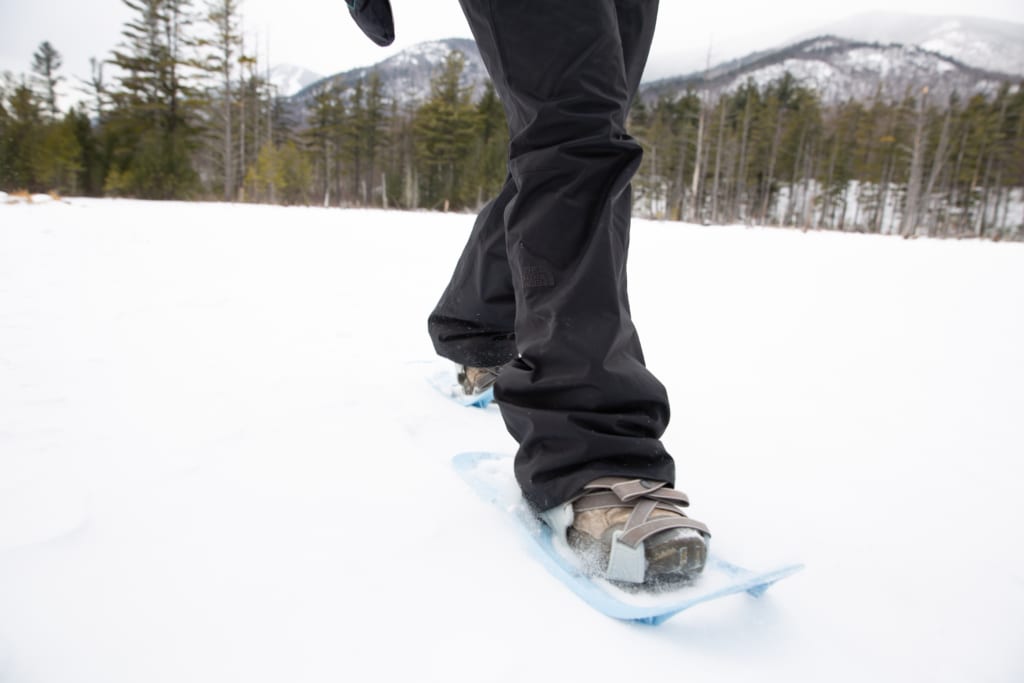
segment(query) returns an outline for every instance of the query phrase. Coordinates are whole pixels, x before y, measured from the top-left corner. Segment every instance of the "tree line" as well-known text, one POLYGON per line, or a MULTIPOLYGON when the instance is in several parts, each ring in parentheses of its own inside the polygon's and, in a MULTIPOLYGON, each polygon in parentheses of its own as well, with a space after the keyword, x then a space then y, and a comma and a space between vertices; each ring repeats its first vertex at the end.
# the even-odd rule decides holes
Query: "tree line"
POLYGON ((739 223, 916 235, 1022 238, 1024 194, 1024 87, 1003 86, 998 92, 935 101, 926 87, 916 88, 899 101, 885 100, 880 94, 870 101, 823 102, 817 94, 786 74, 760 87, 751 81, 717 97, 691 90, 681 97, 639 103, 633 110, 633 130, 648 150, 635 182, 642 211, 654 216, 707 223, 739 223))
POLYGON ((316 94, 308 111, 297 111, 292 102, 278 94, 259 61, 244 45, 238 0, 211 0, 199 11, 190 0, 122 0, 134 13, 123 29, 121 42, 107 61, 92 60, 92 78, 77 85, 87 99, 62 113, 58 104, 61 56, 47 41, 34 53, 31 76, 5 74, 0 84, 0 189, 96 196, 126 196, 150 199, 213 199, 300 204, 462 209, 476 207, 499 189, 506 175, 504 157, 508 142, 501 103, 489 84, 478 98, 462 80, 465 57, 456 51, 448 56, 424 103, 404 105, 385 96, 380 76, 373 72, 350 90, 327 86, 316 94))
MULTIPOLYGON (((0 86, 0 189, 96 196, 126 196, 155 199, 210 199, 316 205, 473 210, 496 193, 505 179, 508 136, 501 104, 490 83, 476 91, 464 84, 465 57, 457 51, 448 55, 423 102, 401 102, 387 96, 380 76, 372 72, 351 88, 324 85, 302 109, 277 93, 256 53, 245 45, 238 0, 209 0, 199 9, 189 0, 122 0, 133 11, 117 47, 106 61, 93 60, 91 77, 77 86, 86 93, 85 103, 60 111, 61 55, 47 42, 32 57, 31 76, 5 76, 0 86)), ((637 214, 704 223, 744 223, 889 233, 1021 238, 1024 183, 1024 88, 1007 86, 994 93, 936 101, 923 87, 894 102, 879 94, 871 101, 828 103, 788 74, 765 85, 749 82, 727 93, 695 89, 678 96, 636 101, 629 128, 646 150, 634 183, 637 214)))

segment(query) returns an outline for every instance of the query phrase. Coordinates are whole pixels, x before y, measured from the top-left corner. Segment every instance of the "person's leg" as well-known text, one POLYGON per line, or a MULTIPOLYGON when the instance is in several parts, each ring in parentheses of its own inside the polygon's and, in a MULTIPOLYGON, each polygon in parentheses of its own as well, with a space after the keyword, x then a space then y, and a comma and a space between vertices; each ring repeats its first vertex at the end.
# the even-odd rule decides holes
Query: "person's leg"
MULTIPOLYGON (((515 304, 513 285, 505 243, 505 209, 517 191, 510 176, 499 194, 479 212, 473 229, 448 285, 428 320, 428 330, 436 351, 441 356, 470 367, 492 367, 504 365, 516 356, 514 336, 515 304)), ((645 65, 656 18, 656 3, 633 0, 616 4, 622 53, 630 101, 635 97, 645 65)))
POLYGON ((508 178, 499 194, 479 212, 470 236, 447 287, 428 320, 428 329, 436 351, 441 356, 470 367, 490 367, 504 365, 516 355, 514 336, 515 302, 505 243, 505 209, 515 193, 515 184, 508 178))
POLYGON ((670 417, 665 389, 646 368, 626 299, 626 260, 630 215, 629 181, 638 167, 642 150, 625 132, 625 120, 650 43, 657 3, 653 0, 552 2, 543 0, 462 0, 462 4, 508 115, 511 133, 510 168, 516 191, 506 210, 506 245, 515 295, 515 342, 518 355, 501 372, 495 393, 508 429, 520 444, 515 471, 526 498, 543 510, 575 496, 590 480, 612 474, 673 482, 673 463, 659 440, 670 417))

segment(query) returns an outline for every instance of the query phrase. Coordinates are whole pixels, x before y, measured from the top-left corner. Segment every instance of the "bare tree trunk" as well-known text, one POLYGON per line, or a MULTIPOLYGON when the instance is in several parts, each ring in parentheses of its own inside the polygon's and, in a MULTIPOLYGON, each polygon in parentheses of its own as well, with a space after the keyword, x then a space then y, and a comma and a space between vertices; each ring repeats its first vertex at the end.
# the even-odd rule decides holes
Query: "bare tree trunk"
POLYGON ((803 227, 810 229, 818 229, 818 223, 817 216, 814 208, 816 184, 815 177, 816 173, 815 144, 812 142, 808 145, 809 149, 805 157, 805 164, 803 184, 804 184, 803 199, 804 204, 803 209, 803 227))
POLYGON ((797 147, 797 152, 789 182, 789 199, 783 221, 783 225, 793 225, 795 221, 797 198, 796 190, 799 171, 804 158, 805 151, 806 129, 802 129, 797 147))
POLYGON ((411 160, 407 156, 405 165, 404 182, 404 190, 403 192, 405 205, 407 209, 415 209, 419 208, 419 203, 417 179, 411 160))
MULTIPOLYGON (((969 130, 965 126, 963 134, 961 138, 956 161, 951 178, 951 195, 949 199, 950 206, 955 208, 959 200, 960 191, 959 180, 962 170, 969 130)), ((964 209, 954 222, 952 216, 947 223, 946 235, 951 224, 954 234, 958 235, 962 227, 967 211, 967 207, 965 203, 964 209)))
POLYGON ((705 106, 702 100, 701 104, 698 122, 698 132, 695 156, 695 160, 691 186, 691 195, 693 199, 691 220, 695 223, 700 223, 701 189, 703 140, 704 136, 705 118, 705 106))
POLYGON ((931 236, 933 232, 933 227, 937 227, 935 219, 931 214, 932 195, 936 184, 944 165, 948 147, 952 107, 948 107, 946 112, 928 180, 926 184, 923 197, 924 201, 923 210, 926 215, 926 235, 931 236))
POLYGON ((842 199, 840 205, 841 210, 839 215, 838 224, 838 229, 841 231, 845 231, 846 216, 848 209, 848 203, 847 199, 849 191, 849 182, 843 189, 842 199))
POLYGON ((232 86, 232 75, 235 59, 235 48, 241 45, 241 37, 238 27, 238 7, 237 0, 217 0, 209 9, 209 18, 215 26, 215 34, 218 69, 221 77, 222 95, 222 162, 224 169, 224 181, 223 196, 225 201, 234 201, 236 185, 233 133, 234 123, 233 118, 234 98, 232 86))
POLYGON ((994 155, 994 151, 990 150, 987 156, 984 173, 982 174, 981 187, 982 196, 978 212, 975 235, 979 238, 983 237, 988 226, 988 218, 992 168, 994 155))
POLYGON ((778 149, 781 139, 783 116, 782 110, 779 110, 770 153, 769 168, 764 180, 762 190, 762 204, 760 214, 760 223, 765 225, 769 202, 771 186, 774 180, 774 171, 777 161, 778 149))
POLYGON ((726 104, 720 96, 719 101, 719 107, 721 111, 719 122, 719 127, 715 153, 714 172, 712 194, 712 200, 711 219, 713 223, 719 223, 719 217, 718 213, 721 159, 725 122, 726 104))
POLYGON ((684 179, 685 175, 685 166, 687 158, 689 137, 687 132, 689 128, 684 125, 684 132, 683 137, 680 143, 680 158, 678 164, 676 181, 678 214, 676 220, 683 220, 686 215, 686 188, 684 179))
POLYGON ((888 199, 888 190, 893 172, 894 165, 891 156, 885 163, 878 192, 877 200, 874 213, 871 222, 870 232, 882 233, 885 226, 884 224, 886 203, 888 199))
POLYGON ((832 196, 835 165, 838 157, 840 136, 840 127, 837 125, 832 147, 829 157, 829 161, 825 185, 825 195, 821 214, 823 219, 828 216, 827 227, 833 229, 836 227, 835 222, 835 202, 832 196))
POLYGON ((735 194, 736 200, 733 209, 734 215, 737 216, 742 212, 747 214, 747 218, 752 212, 749 211, 743 212, 741 208, 747 206, 746 196, 747 152, 749 138, 751 98, 748 96, 745 104, 743 125, 742 130, 737 177, 735 194))
POLYGON ((924 150, 924 131, 925 115, 928 89, 926 85, 922 90, 918 102, 911 155, 910 168, 900 234, 906 238, 917 230, 919 219, 919 210, 924 150))

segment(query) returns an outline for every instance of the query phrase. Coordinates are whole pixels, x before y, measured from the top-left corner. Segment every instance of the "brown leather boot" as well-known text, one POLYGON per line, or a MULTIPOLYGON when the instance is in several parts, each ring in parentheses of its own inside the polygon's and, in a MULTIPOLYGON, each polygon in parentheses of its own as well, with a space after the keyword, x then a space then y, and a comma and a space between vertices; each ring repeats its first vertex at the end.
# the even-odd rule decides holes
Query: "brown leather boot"
POLYGON ((588 568, 598 575, 618 583, 646 588, 669 587, 692 579, 702 571, 706 562, 710 535, 707 526, 686 516, 682 509, 690 503, 684 493, 676 491, 663 482, 617 477, 605 477, 593 481, 584 488, 584 493, 564 506, 561 513, 546 512, 541 517, 550 524, 553 517, 562 516, 567 542, 583 559, 588 568))
POLYGON ((495 383, 502 366, 488 367, 478 367, 462 366, 458 374, 458 381, 466 395, 472 396, 481 394, 488 389, 495 383))

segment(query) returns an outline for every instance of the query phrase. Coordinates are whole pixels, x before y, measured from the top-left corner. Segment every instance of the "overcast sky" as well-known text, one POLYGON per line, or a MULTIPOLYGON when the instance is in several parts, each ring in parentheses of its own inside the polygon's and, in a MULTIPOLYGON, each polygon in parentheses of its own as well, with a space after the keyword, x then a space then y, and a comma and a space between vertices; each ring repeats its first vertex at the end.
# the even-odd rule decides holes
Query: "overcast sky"
MULTIPOLYGON (((905 12, 915 14, 978 16, 1024 23, 1024 0, 886 0, 873 0, 833 3, 816 0, 709 0, 662 0, 657 32, 648 69, 648 78, 680 73, 679 63, 702 59, 711 45, 712 57, 735 57, 738 50, 770 47, 829 22, 867 11, 905 12)), ((343 0, 241 0, 245 27, 250 36, 259 36, 260 52, 265 53, 268 39, 271 62, 301 65, 325 75, 376 62, 402 49, 425 40, 471 35, 456 0, 392 0, 396 21, 396 44, 382 50, 363 37, 349 20, 343 0)), ((0 70, 29 73, 32 55, 42 41, 49 40, 62 55, 65 75, 88 77, 90 57, 106 59, 119 40, 121 27, 131 13, 120 0, 0 0, 0 70)))

